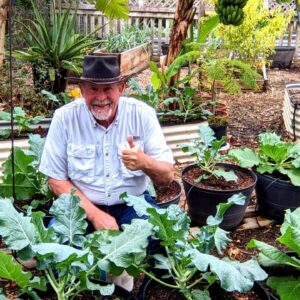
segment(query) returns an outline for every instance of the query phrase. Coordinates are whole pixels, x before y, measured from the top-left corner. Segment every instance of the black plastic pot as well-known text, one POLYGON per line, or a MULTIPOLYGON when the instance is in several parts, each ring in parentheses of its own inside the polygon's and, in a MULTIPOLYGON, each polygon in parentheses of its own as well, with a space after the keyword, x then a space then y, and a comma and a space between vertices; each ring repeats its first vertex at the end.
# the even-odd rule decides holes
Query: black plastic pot
POLYGON ((292 63, 295 51, 295 47, 293 46, 276 46, 275 49, 275 53, 270 56, 269 59, 272 60, 271 68, 290 68, 292 63))
MULTIPOLYGON (((259 298, 261 300, 271 300, 271 299, 267 291, 264 287, 264 286, 257 282, 255 282, 253 287, 252 289, 256 294, 259 298)), ((147 295, 149 295, 149 291, 153 289, 158 286, 160 285, 154 281, 155 280, 150 279, 145 286, 143 292, 143 300, 146 300, 151 298, 147 295)), ((165 299, 170 300, 182 300, 186 298, 176 289, 169 289, 169 293, 165 298, 165 299)), ((219 290, 221 290, 220 284, 216 281, 209 289, 210 293, 212 291, 216 294, 218 294, 219 290)), ((167 289, 166 287, 163 288, 167 289)), ((217 298, 212 298, 215 299, 217 298)))
MULTIPOLYGON (((241 193, 247 197, 244 205, 234 205, 228 209, 224 216, 223 222, 220 225, 220 227, 227 230, 235 228, 242 220, 244 216, 246 208, 249 202, 252 191, 253 192, 257 179, 255 173, 250 170, 242 168, 238 166, 224 163, 219 163, 218 166, 223 166, 231 169, 232 170, 238 170, 251 176, 254 181, 252 185, 247 188, 227 191, 221 190, 213 190, 200 188, 190 183, 182 176, 182 179, 187 201, 189 214, 193 223, 202 226, 206 224, 207 217, 210 215, 215 215, 216 211, 216 207, 218 204, 223 203, 234 194, 241 193)), ((185 167, 182 171, 182 175, 192 168, 197 168, 196 164, 185 167)))
POLYGON ((167 201, 161 203, 157 203, 157 205, 161 208, 166 208, 170 205, 173 204, 177 204, 179 203, 182 191, 182 189, 180 183, 176 180, 173 181, 173 182, 178 188, 180 192, 174 197, 167 201))
POLYGON ((161 46, 162 53, 163 55, 167 55, 168 51, 169 44, 165 43, 164 42, 161 46))
POLYGON ((274 219, 279 222, 282 222, 284 218, 285 209, 289 209, 293 210, 300 206, 300 187, 292 185, 289 181, 279 179, 269 175, 256 173, 258 179, 256 187, 256 193, 259 210, 261 214, 270 218, 274 219))
POLYGON ((227 135, 227 125, 223 125, 225 126, 210 126, 211 128, 214 132, 215 136, 217 140, 220 140, 222 137, 227 135))

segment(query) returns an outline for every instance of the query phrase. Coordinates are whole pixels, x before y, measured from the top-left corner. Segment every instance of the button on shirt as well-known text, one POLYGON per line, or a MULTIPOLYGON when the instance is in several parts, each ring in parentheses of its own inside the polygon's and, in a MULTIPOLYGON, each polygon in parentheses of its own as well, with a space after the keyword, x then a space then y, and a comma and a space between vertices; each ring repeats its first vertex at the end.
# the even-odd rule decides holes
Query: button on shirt
POLYGON ((118 196, 124 192, 137 196, 142 194, 145 190, 149 179, 142 170, 132 171, 126 168, 121 160, 121 152, 124 147, 128 147, 127 140, 128 136, 132 135, 136 144, 148 155, 157 160, 173 163, 172 151, 167 146, 154 109, 142 102, 132 98, 120 97, 117 114, 113 123, 107 128, 98 124, 87 107, 84 99, 78 99, 64 106, 56 111, 52 120, 45 144, 39 170, 49 177, 60 180, 71 180, 75 186, 83 192, 89 200, 98 205, 113 205, 123 203, 118 196))

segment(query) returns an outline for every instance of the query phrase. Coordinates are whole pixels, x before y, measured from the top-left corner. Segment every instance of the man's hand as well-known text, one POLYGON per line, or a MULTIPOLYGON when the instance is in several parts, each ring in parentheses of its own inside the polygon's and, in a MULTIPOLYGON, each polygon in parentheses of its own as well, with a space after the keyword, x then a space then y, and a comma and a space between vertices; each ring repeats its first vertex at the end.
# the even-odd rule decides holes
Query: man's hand
POLYGON ((145 161, 146 158, 144 153, 137 144, 136 146, 134 142, 133 136, 130 135, 128 138, 129 149, 123 149, 121 159, 125 166, 130 170, 134 171, 143 169, 145 161))
POLYGON ((92 223, 96 231, 97 230, 106 229, 115 230, 119 230, 119 227, 114 217, 111 216, 103 211, 100 210, 96 208, 95 209, 91 215, 90 213, 89 219, 92 223))

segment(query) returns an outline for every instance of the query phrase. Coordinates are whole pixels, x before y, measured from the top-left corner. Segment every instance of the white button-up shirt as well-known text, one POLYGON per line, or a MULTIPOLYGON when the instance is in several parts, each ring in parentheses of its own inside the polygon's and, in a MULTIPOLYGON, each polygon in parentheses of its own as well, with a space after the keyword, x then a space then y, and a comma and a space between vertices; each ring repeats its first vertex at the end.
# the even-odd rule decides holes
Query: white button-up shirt
POLYGON ((146 189, 149 179, 141 170, 131 171, 125 167, 120 158, 123 147, 127 145, 127 139, 129 135, 133 136, 135 141, 145 153, 157 160, 173 163, 172 151, 167 146, 154 109, 142 102, 132 98, 120 97, 117 114, 113 123, 107 129, 97 123, 82 98, 76 100, 55 111, 47 137, 39 168, 41 172, 52 178, 60 180, 71 180, 75 186, 83 192, 89 200, 96 204, 103 205, 111 205, 123 203, 118 196, 124 192, 137 196, 142 194, 146 189))

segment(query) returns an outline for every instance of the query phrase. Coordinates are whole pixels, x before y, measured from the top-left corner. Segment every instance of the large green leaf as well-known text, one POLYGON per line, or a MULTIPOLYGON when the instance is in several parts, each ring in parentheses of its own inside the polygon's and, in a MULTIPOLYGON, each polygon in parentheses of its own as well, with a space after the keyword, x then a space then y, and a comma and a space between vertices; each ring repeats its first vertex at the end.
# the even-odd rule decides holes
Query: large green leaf
POLYGON ((260 144, 265 145, 274 145, 281 142, 280 140, 280 136, 274 133, 267 132, 265 133, 261 133, 259 136, 259 140, 260 144))
POLYGON ((174 225, 176 225, 176 220, 172 219, 169 218, 167 211, 163 213, 159 213, 155 208, 149 208, 148 211, 150 214, 149 218, 149 222, 154 225, 155 235, 160 241, 161 239, 161 245, 166 246, 172 246, 177 242, 181 240, 184 240, 186 236, 186 231, 185 229, 177 228, 177 230, 175 230, 174 225))
POLYGON ((292 146, 292 144, 284 143, 277 143, 279 144, 271 145, 260 145, 260 151, 268 157, 272 159, 273 161, 278 163, 287 159, 289 153, 292 146))
POLYGON ((284 234, 287 228, 291 226, 293 228, 300 230, 300 221, 299 223, 300 217, 300 207, 298 208, 297 208, 293 211, 289 210, 291 209, 286 210, 284 217, 284 221, 280 228, 280 231, 282 235, 284 234))
POLYGON ((105 255, 104 259, 113 263, 118 267, 126 268, 135 263, 139 264, 146 255, 146 248, 148 244, 148 239, 152 232, 152 226, 147 220, 136 219, 129 225, 123 225, 123 231, 119 235, 111 237, 111 243, 99 247, 100 252, 105 255))
POLYGON ((300 277, 296 278, 292 276, 289 276, 285 277, 270 277, 267 281, 267 285, 271 287, 272 289, 276 290, 276 292, 280 297, 281 300, 300 300, 300 277))
POLYGON ((224 258, 222 260, 214 256, 208 254, 204 254, 194 249, 189 251, 185 254, 190 255, 193 262, 199 271, 204 272, 209 270, 215 274, 216 274, 220 281, 222 288, 228 291, 235 291, 244 292, 249 291, 253 287, 254 281, 259 280, 264 280, 268 275, 261 269, 256 260, 253 259, 242 263, 224 258))
POLYGON ((278 264, 285 264, 296 267, 296 268, 300 268, 300 260, 298 259, 293 258, 282 252, 276 248, 263 242, 262 242, 255 240, 251 240, 247 245, 248 248, 253 248, 255 247, 260 251, 259 256, 259 262, 264 266, 272 266, 278 264))
POLYGON ((250 167, 257 166, 260 162, 259 156, 252 150, 247 148, 245 149, 234 149, 229 152, 229 155, 232 156, 237 160, 238 160, 241 167, 250 167))
POLYGON ((30 150, 29 154, 34 156, 34 160, 38 163, 40 160, 42 153, 45 141, 45 138, 40 138, 42 137, 38 134, 30 134, 29 136, 29 140, 30 150))
POLYGON ((3 238, 6 244, 10 249, 15 250, 20 250, 28 246, 32 247, 35 242, 37 237, 37 233, 35 227, 31 222, 31 218, 24 216, 20 213, 17 212, 13 205, 9 200, 0 198, 0 234, 3 238))
POLYGON ((33 212, 31 216, 32 218, 31 222, 34 224, 37 232, 39 242, 51 242, 55 240, 54 231, 53 227, 47 228, 45 228, 43 221, 43 217, 44 219, 45 215, 44 213, 39 211, 40 212, 33 212))
POLYGON ((299 228, 297 228, 289 226, 286 230, 284 234, 279 238, 278 239, 279 242, 284 245, 290 249, 294 251, 300 256, 300 232, 299 228))
POLYGON ((198 44, 199 43, 205 43, 208 37, 216 26, 219 24, 219 19, 217 15, 214 15, 205 20, 201 25, 200 23, 199 31, 197 39, 198 44))
POLYGON ((0 184, 0 196, 5 197, 12 197, 13 195, 13 186, 15 187, 16 197, 17 200, 27 200, 29 199, 36 194, 39 190, 37 186, 37 177, 32 174, 26 174, 16 173, 14 177, 15 181, 13 185, 13 176, 11 173, 6 175, 3 179, 3 183, 0 184))
POLYGON ((102 296, 108 296, 112 295, 115 289, 115 286, 112 284, 102 285, 98 283, 95 283, 89 280, 89 279, 86 272, 82 272, 80 275, 80 280, 84 287, 85 286, 88 290, 93 291, 99 291, 102 296))
POLYGON ((22 266, 14 261, 12 256, 0 251, 0 278, 4 278, 15 282, 20 287, 26 289, 29 285, 30 287, 30 282, 32 275, 30 272, 25 272, 22 270, 22 266))
POLYGON ((129 15, 129 13, 128 0, 95 0, 95 7, 106 15, 111 19, 127 19, 129 15))
POLYGON ((211 173, 217 177, 222 177, 227 181, 235 181, 235 183, 238 179, 238 177, 234 172, 234 171, 230 170, 232 171, 227 171, 221 168, 219 168, 215 170, 211 173))
POLYGON ((288 176, 291 181, 292 184, 296 186, 300 186, 300 168, 294 168, 292 169, 286 170, 285 174, 288 176))
POLYGON ((83 259, 83 257, 87 256, 88 252, 87 250, 82 250, 76 249, 72 247, 55 243, 40 243, 33 246, 33 251, 35 251, 39 260, 46 259, 48 259, 56 263, 60 263, 64 262, 68 265, 70 265, 73 261, 77 261, 81 259, 83 259))
POLYGON ((245 203, 246 198, 243 194, 239 193, 240 194, 235 194, 228 199, 226 203, 222 203, 218 204, 217 209, 217 211, 215 216, 209 216, 207 219, 207 224, 212 226, 221 224, 221 223, 226 212, 231 206, 236 205, 244 205, 245 203))
POLYGON ((214 131, 208 126, 200 126, 199 129, 199 134, 201 141, 206 148, 210 146, 213 140, 214 141, 216 139, 214 135, 214 131))
POLYGON ((72 194, 63 194, 54 202, 49 212, 54 216, 54 222, 53 227, 55 231, 59 235, 61 243, 67 243, 71 245, 81 246, 83 241, 83 235, 87 227, 86 216, 85 212, 79 205, 81 201, 80 198, 72 194))

